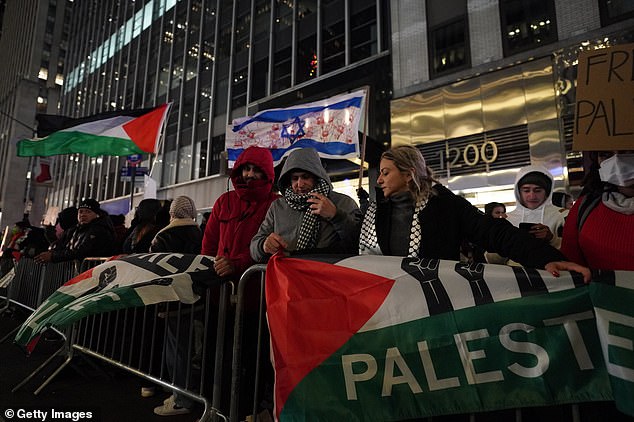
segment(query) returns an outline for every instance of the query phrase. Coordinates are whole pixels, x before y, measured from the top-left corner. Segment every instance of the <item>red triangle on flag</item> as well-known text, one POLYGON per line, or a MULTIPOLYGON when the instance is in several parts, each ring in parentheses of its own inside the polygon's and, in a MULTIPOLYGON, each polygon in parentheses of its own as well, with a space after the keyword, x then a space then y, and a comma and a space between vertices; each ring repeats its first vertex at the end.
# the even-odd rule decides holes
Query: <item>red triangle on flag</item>
POLYGON ((266 291, 267 313, 275 371, 275 409, 278 416, 291 392, 306 375, 338 350, 373 316, 384 301, 394 284, 394 280, 349 268, 316 261, 272 256, 266 271, 266 291))
POLYGON ((143 151, 149 153, 155 153, 160 130, 163 122, 166 116, 169 104, 163 104, 148 113, 134 119, 122 126, 125 132, 129 135, 131 140, 143 151))

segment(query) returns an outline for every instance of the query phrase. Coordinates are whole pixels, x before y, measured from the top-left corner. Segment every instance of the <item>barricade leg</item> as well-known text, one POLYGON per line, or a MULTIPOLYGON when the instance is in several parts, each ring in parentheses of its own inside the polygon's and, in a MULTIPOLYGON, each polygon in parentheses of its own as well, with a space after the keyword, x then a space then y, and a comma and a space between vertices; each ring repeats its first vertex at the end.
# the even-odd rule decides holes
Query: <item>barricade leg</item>
POLYGON ((70 363, 73 357, 72 349, 69 346, 74 336, 74 327, 72 327, 70 336, 65 336, 58 332, 65 340, 64 344, 46 360, 22 381, 13 388, 12 392, 16 391, 24 385, 41 371, 49 365, 49 364, 56 356, 66 354, 66 359, 55 370, 34 392, 35 396, 58 375, 62 369, 70 363))
MULTIPOLYGON (((261 290, 259 313, 261 317, 263 310, 263 293, 265 265, 254 265, 247 270, 242 276, 239 283, 235 314, 233 346, 232 375, 230 406, 230 421, 237 421, 239 417, 239 407, 241 385, 242 351, 244 320, 244 293, 250 278, 255 274, 260 273, 259 279, 261 290)), ((262 331, 262 323, 261 318, 258 318, 258 331, 255 373, 255 389, 252 404, 252 414, 257 416, 258 393, 258 389, 260 381, 260 351, 262 331)))

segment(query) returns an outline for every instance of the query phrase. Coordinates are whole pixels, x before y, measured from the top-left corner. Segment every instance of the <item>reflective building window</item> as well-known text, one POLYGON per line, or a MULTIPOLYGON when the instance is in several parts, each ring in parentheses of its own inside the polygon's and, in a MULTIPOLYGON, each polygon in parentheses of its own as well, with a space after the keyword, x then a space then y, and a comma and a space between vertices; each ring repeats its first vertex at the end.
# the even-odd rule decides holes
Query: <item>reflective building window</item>
POLYGON ((500 0, 500 12, 504 54, 507 56, 557 41, 557 31, 554 4, 553 0, 500 0))
POLYGON ((429 44, 430 73, 432 77, 459 70, 470 66, 470 60, 466 0, 434 0, 427 3, 427 16, 429 44))
POLYGON ((604 26, 623 20, 634 17, 634 0, 599 0, 599 4, 602 26, 604 26))

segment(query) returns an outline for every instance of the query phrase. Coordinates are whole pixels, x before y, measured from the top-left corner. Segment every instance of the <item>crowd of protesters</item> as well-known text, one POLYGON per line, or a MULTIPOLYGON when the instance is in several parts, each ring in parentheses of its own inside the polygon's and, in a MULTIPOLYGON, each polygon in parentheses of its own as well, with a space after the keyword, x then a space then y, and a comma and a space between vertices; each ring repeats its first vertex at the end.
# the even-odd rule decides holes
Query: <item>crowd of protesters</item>
MULTIPOLYGON (((275 253, 295 255, 320 253, 353 255, 371 254, 509 264, 545 269, 557 277, 562 270, 580 272, 587 283, 590 279, 590 268, 634 271, 634 154, 626 151, 607 155, 597 165, 599 180, 576 201, 569 193, 554 190, 554 179, 545 167, 527 166, 518 172, 514 186, 515 204, 492 202, 485 205, 483 212, 439 183, 419 150, 411 146, 399 146, 386 151, 381 156, 374 200, 359 208, 352 198, 334 191, 330 179, 315 150, 310 148, 294 150, 285 161, 278 180, 279 194, 275 190, 275 175, 270 151, 256 147, 248 148, 237 160, 230 176, 234 189, 220 196, 200 226, 196 223, 197 211, 192 198, 181 196, 170 202, 147 198, 139 204, 130 228, 116 231, 112 219, 94 199, 83 200, 78 205, 61 211, 54 229, 40 237, 27 222, 18 223, 11 232, 4 254, 13 257, 21 253, 43 263, 127 253, 161 252, 200 253, 214 257, 214 267, 218 278, 209 282, 215 285, 226 279, 238 280, 241 274, 254 263, 265 262, 275 253), (507 213, 507 205, 515 207, 507 213)), ((154 410, 156 414, 166 416, 190 412, 193 402, 186 397, 175 393, 154 410)), ((166 363, 169 369, 182 363, 177 357, 166 363)))

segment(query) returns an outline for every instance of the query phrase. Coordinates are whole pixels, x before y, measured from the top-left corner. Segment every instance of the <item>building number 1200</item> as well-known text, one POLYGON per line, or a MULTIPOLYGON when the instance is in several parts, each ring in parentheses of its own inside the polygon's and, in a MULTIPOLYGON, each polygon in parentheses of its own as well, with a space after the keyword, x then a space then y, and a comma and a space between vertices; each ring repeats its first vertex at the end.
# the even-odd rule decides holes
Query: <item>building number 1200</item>
POLYGON ((481 146, 471 143, 466 145, 462 150, 457 147, 449 147, 448 143, 446 146, 445 151, 439 150, 441 170, 444 170, 445 160, 448 168, 454 168, 461 167, 460 158, 468 166, 475 166, 481 161, 487 164, 493 163, 498 158, 498 149, 496 143, 493 141, 487 140, 481 146))

